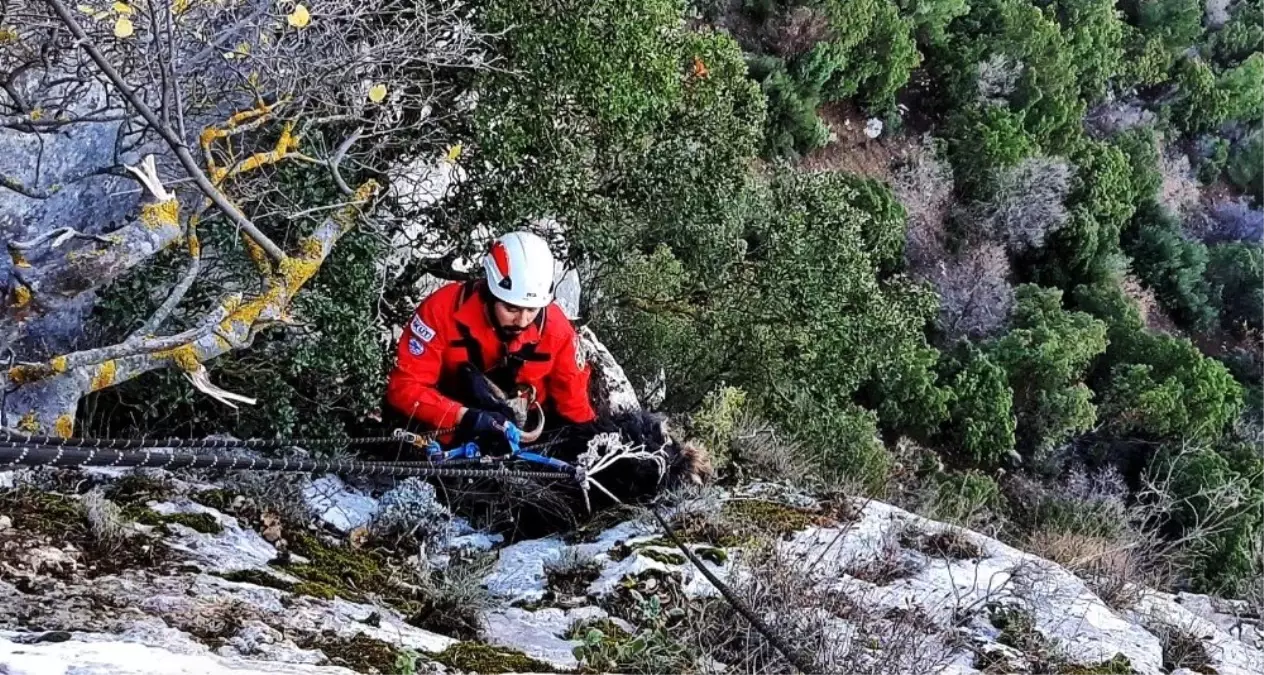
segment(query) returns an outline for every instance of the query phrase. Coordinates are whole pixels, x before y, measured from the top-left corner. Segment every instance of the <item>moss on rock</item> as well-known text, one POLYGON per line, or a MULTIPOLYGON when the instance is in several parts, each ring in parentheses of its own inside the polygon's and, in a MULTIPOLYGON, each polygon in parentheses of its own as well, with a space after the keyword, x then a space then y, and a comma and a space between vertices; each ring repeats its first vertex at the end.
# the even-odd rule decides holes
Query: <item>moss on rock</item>
POLYGON ((105 488, 105 497, 125 508, 132 505, 143 505, 152 500, 164 501, 170 498, 175 492, 174 488, 170 481, 141 474, 135 473, 116 480, 105 488))
POLYGON ((206 513, 191 514, 187 513, 178 513, 159 517, 163 524, 178 523, 201 533, 210 534, 218 534, 222 532, 223 528, 214 516, 206 513))
POLYGON ((300 645, 302 648, 319 650, 328 657, 332 665, 342 666, 361 673, 376 673, 384 675, 416 671, 408 668, 403 662, 408 661, 414 664, 419 657, 413 652, 401 650, 390 644, 359 633, 350 638, 340 637, 327 630, 322 635, 309 638, 300 645))
POLYGON ((481 673, 503 673, 552 672, 556 669, 549 665, 533 659, 518 651, 505 649, 480 643, 462 642, 451 646, 436 656, 434 660, 448 667, 468 672, 481 673))
POLYGON ((639 553, 648 558, 664 564, 673 565, 682 565, 688 562, 686 558, 682 554, 655 549, 640 549, 639 553))

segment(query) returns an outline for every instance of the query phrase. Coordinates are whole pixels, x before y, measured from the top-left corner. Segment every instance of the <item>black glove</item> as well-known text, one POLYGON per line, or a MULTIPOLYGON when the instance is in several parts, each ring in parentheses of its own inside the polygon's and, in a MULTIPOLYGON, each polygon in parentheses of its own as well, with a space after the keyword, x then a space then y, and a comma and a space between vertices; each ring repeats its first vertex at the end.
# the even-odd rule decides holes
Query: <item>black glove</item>
POLYGON ((469 408, 458 426, 459 430, 468 436, 499 435, 503 436, 506 427, 510 422, 506 416, 497 412, 469 408))

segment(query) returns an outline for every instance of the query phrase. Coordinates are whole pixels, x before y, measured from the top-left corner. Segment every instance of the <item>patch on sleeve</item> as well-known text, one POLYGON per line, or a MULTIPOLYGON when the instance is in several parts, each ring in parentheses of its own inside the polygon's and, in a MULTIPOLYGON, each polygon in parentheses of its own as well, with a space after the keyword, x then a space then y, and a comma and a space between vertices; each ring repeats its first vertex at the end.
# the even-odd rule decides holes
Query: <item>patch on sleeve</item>
POLYGON ((424 344, 415 337, 410 337, 408 344, 409 352, 415 356, 420 356, 424 351, 424 344))
POLYGON ((423 341, 428 342, 432 340, 435 336, 435 331, 422 320, 419 315, 414 314, 410 326, 412 332, 423 341))

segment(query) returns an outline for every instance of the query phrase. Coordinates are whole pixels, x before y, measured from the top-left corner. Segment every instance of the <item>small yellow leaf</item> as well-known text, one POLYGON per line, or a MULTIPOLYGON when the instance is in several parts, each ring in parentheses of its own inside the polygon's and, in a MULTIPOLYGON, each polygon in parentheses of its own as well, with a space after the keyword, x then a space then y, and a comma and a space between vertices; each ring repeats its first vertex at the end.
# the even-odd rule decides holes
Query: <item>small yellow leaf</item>
POLYGON ((79 12, 90 16, 94 14, 97 10, 91 6, 85 4, 81 4, 76 8, 79 12))
POLYGON ((122 2, 113 2, 112 8, 115 12, 121 15, 129 15, 133 12, 130 6, 122 2))
POLYGON ((369 100, 375 103, 379 103, 385 99, 387 92, 387 88, 385 84, 379 83, 371 87, 368 93, 369 100))
POLYGON ((298 28, 302 28, 308 25, 310 21, 310 14, 307 8, 302 4, 298 4, 292 12, 287 17, 287 22, 292 26, 298 28))
POLYGON ((457 143, 448 150, 446 157, 447 161, 454 162, 459 158, 462 152, 462 147, 461 143, 457 143))
POLYGON ((113 32, 116 37, 121 39, 129 37, 134 34, 134 28, 132 22, 125 17, 120 17, 115 23, 113 32))

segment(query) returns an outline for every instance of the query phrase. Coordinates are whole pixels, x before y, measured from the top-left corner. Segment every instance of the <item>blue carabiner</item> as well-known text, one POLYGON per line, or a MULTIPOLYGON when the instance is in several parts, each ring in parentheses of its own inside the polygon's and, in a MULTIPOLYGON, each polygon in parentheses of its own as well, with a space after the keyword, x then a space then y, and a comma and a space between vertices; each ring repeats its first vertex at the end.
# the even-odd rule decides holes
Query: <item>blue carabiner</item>
POLYGON ((542 464, 564 471, 568 471, 572 469, 571 465, 561 460, 531 452, 520 452, 514 455, 516 458, 533 463, 542 464))

